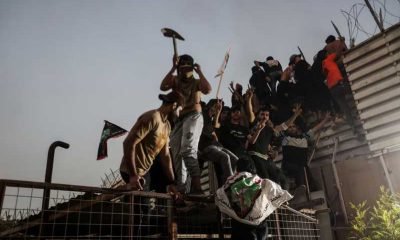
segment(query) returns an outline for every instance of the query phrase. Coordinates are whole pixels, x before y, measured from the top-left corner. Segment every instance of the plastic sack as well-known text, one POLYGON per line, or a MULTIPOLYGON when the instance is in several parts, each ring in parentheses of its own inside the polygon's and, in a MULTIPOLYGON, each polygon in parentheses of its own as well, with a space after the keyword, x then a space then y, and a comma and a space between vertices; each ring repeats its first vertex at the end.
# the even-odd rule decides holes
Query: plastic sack
POLYGON ((256 175, 246 172, 241 172, 230 177, 222 187, 217 190, 215 200, 216 205, 218 206, 221 212, 242 223, 256 226, 263 222, 268 216, 284 203, 291 199, 293 197, 287 191, 282 189, 279 184, 267 179, 262 179, 256 175))

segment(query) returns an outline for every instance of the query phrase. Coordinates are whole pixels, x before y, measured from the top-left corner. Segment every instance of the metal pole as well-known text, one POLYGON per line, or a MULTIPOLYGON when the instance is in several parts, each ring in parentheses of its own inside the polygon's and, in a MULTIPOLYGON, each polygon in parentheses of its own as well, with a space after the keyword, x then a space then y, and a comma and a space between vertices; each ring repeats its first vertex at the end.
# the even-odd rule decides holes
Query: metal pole
POLYGON ((334 150, 332 155, 332 159, 331 163, 334 175, 336 185, 339 195, 340 203, 344 216, 345 223, 348 224, 348 218, 346 209, 344 201, 343 194, 341 188, 341 186, 337 170, 335 163, 336 154, 338 143, 338 139, 336 138, 334 138, 334 150))
POLYGON ((313 218, 303 213, 292 208, 287 205, 283 205, 285 204, 281 205, 281 208, 286 209, 291 212, 297 215, 299 215, 313 222, 318 223, 318 220, 315 218, 313 218))
POLYGON ((310 188, 308 180, 307 168, 305 167, 303 167, 304 177, 306 188, 306 193, 307 201, 310 201, 310 188))
POLYGON ((379 157, 381 163, 383 168, 386 179, 388 183, 389 188, 392 194, 394 194, 395 193, 393 185, 391 180, 390 177, 386 162, 383 156, 383 155, 382 153, 379 157))
POLYGON ((43 192, 42 207, 41 218, 41 223, 39 229, 39 236, 42 236, 44 229, 44 224, 46 217, 45 213, 49 206, 50 196, 50 190, 47 184, 50 184, 52 180, 52 176, 54 159, 55 148, 57 147, 61 147, 67 149, 69 148, 69 144, 61 141, 56 141, 51 144, 49 148, 48 153, 46 168, 45 179, 45 184, 43 192))
POLYGON ((217 214, 218 230, 218 235, 220 240, 224 240, 225 239, 224 235, 223 222, 223 218, 222 214, 219 210, 218 207, 216 210, 217 214))
MULTIPOLYGON (((51 144, 48 151, 47 163, 46 168, 45 179, 45 183, 51 183, 52 179, 53 166, 54 162, 54 156, 55 150, 57 147, 61 147, 67 149, 71 146, 67 143, 60 141, 56 141, 51 144)), ((50 191, 51 190, 46 187, 45 187, 43 195, 42 210, 43 211, 47 209, 48 209, 49 203, 50 191)))
POLYGON ((1 212, 3 207, 4 197, 5 199, 6 184, 2 183, 0 183, 0 214, 1 212))
POLYGON ((379 28, 382 33, 384 32, 383 23, 380 22, 377 16, 370 3, 369 4, 369 0, 364 0, 366 4, 366 5, 370 11, 375 21, 379 28))
POLYGON ((168 217, 167 215, 168 227, 168 239, 170 240, 174 240, 178 239, 177 234, 178 236, 178 229, 177 225, 176 214, 175 210, 174 201, 170 198, 166 200, 167 204, 167 211, 168 217))
POLYGON ((276 226, 276 228, 278 240, 282 240, 280 225, 280 221, 278 211, 278 209, 275 210, 275 214, 276 222, 275 220, 276 226))

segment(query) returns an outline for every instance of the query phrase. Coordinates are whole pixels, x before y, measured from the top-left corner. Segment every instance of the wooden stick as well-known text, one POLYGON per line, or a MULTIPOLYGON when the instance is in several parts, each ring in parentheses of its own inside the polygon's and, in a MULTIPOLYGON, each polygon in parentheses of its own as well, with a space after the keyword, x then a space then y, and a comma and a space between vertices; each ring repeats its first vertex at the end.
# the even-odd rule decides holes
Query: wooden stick
POLYGON ((224 72, 222 72, 220 76, 220 77, 217 89, 216 95, 216 99, 218 99, 219 95, 220 88, 223 76, 224 72))

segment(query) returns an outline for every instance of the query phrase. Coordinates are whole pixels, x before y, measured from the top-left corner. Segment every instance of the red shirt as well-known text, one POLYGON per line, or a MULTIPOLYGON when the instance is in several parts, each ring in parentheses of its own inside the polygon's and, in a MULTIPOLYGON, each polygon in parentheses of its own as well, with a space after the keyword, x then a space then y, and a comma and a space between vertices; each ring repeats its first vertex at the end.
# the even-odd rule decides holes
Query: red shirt
POLYGON ((329 54, 323 62, 322 67, 323 65, 323 69, 327 74, 327 85, 329 89, 330 89, 335 86, 341 81, 343 80, 343 78, 338 66, 336 62, 335 61, 336 57, 336 53, 331 53, 333 54, 329 54))

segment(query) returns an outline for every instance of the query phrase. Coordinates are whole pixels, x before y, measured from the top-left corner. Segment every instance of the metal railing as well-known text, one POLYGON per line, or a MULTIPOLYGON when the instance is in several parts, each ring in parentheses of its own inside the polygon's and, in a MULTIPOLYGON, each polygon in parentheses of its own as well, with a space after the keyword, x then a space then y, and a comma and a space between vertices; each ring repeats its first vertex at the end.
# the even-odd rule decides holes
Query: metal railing
MULTIPOLYGON (((267 224, 268 239, 284 240, 289 239, 319 239, 319 234, 318 221, 314 217, 314 215, 306 214, 293 209, 286 205, 282 205, 282 206, 269 216, 268 216, 266 220, 267 224)), ((224 236, 229 236, 229 234, 231 226, 231 220, 229 217, 222 215, 222 221, 224 236)))
POLYGON ((7 239, 127 239, 146 239, 150 238, 161 239, 169 239, 172 235, 172 215, 172 200, 169 195, 150 192, 127 192, 115 189, 106 189, 91 187, 8 180, 1 180, 0 217, 0 239, 7 239), (46 188, 50 190, 49 199, 43 199, 43 192, 46 188), (45 209, 41 208, 43 200, 49 201, 49 208, 45 209))
MULTIPOLYGON (((208 197, 203 201, 186 201, 186 207, 175 207, 172 198, 166 194, 150 192, 127 192, 123 190, 82 186, 11 180, 0 180, 0 239, 201 239, 230 239, 230 219, 219 214, 212 198, 208 197), (50 190, 47 209, 42 209, 44 189, 50 190)), ((318 239, 318 222, 314 217, 301 213, 286 206, 283 206, 268 217, 269 239, 318 239)))

